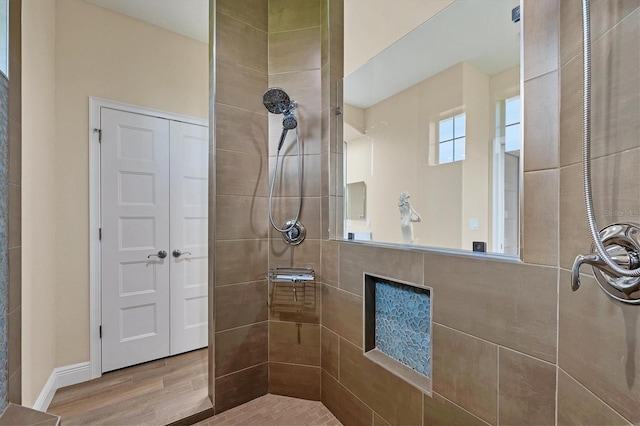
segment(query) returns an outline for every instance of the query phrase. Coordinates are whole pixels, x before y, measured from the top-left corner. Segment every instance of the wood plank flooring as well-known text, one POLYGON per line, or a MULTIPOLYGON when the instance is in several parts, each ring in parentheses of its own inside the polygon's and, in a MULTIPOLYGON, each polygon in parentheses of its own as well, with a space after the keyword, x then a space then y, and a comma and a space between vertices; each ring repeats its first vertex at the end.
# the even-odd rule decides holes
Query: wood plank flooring
POLYGON ((56 393, 47 411, 61 417, 63 426, 80 425, 164 425, 212 407, 208 397, 207 382, 207 348, 103 374, 101 378, 60 389, 56 393))

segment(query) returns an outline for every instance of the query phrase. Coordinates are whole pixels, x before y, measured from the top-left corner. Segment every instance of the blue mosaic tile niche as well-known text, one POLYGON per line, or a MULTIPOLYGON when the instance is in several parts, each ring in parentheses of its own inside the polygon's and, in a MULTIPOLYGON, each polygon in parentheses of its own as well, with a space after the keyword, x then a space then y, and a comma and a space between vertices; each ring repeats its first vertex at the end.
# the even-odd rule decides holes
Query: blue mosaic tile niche
POLYGON ((431 307, 429 290, 392 282, 375 281, 375 346, 380 351, 426 377, 430 377, 431 363, 431 307))

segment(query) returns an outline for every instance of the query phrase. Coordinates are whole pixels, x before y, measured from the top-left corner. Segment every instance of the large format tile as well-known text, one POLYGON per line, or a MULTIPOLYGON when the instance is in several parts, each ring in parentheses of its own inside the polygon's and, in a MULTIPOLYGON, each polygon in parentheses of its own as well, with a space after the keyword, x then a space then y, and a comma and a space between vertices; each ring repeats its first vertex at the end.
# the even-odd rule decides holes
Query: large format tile
POLYGON ((240 2, 233 0, 216 0, 216 7, 218 11, 267 32, 268 26, 268 1, 260 0, 244 0, 240 2))
POLYGON ((271 267, 289 267, 294 266, 299 267, 312 268, 316 274, 316 286, 319 282, 318 272, 320 269, 321 241, 317 239, 306 239, 301 245, 293 246, 286 244, 279 234, 276 233, 269 241, 269 258, 271 267))
POLYGON ((433 328, 433 360, 432 364, 433 390, 444 397, 491 424, 497 424, 497 387, 498 375, 497 366, 498 346, 434 323, 433 328))
POLYGON ((269 362, 276 362, 314 366, 320 366, 320 325, 314 324, 308 324, 274 321, 270 321, 269 330, 269 362))
MULTIPOLYGON (((334 240, 326 240, 322 239, 321 266, 322 264, 320 280, 325 284, 334 286, 338 286, 339 274, 339 267, 340 255, 339 257, 341 243, 334 240)), ((324 213, 324 206, 323 211, 324 213)))
POLYGON ((562 426, 585 425, 606 425, 610 426, 621 425, 627 426, 631 424, 595 396, 563 371, 559 368, 558 375, 558 404, 557 425, 562 426))
POLYGON ((258 239, 268 237, 268 221, 264 219, 267 217, 267 199, 259 197, 218 195, 216 197, 216 240, 258 239))
POLYGON ((262 240, 219 240, 215 242, 215 285, 217 286, 264 280, 268 272, 268 250, 269 240, 264 239, 262 240))
MULTIPOLYGON (((297 156, 286 156, 278 158, 278 174, 276 177, 273 191, 275 196, 284 197, 298 197, 300 193, 300 183, 298 177, 298 168, 299 160, 297 156)), ((305 155, 301 157, 302 165, 302 193, 303 197, 318 197, 322 195, 321 190, 321 156, 319 155, 305 155)), ((270 157, 269 162, 269 182, 271 182, 276 161, 276 157, 270 157)))
POLYGON ((522 255, 523 261, 532 264, 555 266, 558 264, 558 240, 559 218, 558 203, 559 179, 560 173, 558 169, 548 170, 524 173, 524 207, 521 216, 525 222, 521 224, 523 246, 522 255))
POLYGON ((319 283, 308 282, 295 284, 296 293, 294 295, 292 283, 277 283, 271 282, 269 288, 269 319, 273 320, 312 324, 320 324, 321 320, 322 299, 321 288, 319 283))
POLYGON ((363 346, 363 298, 330 286, 322 285, 322 325, 359 347, 363 346))
POLYGON ((348 426, 353 425, 358 425, 367 426, 372 424, 372 410, 336 380, 324 371, 322 373, 322 402, 336 417, 343 424, 348 426))
POLYGON ((336 334, 323 326, 321 329, 321 365, 322 369, 335 378, 338 379, 339 359, 339 343, 340 337, 336 334))
POLYGON ((269 73, 273 74, 276 73, 300 71, 320 68, 321 52, 321 35, 320 26, 269 34, 269 73))
POLYGON ((495 343, 506 346, 548 361, 554 361, 556 354, 556 341, 557 269, 553 268, 515 263, 465 257, 425 254, 425 285, 433 288, 433 320, 439 323, 495 343))
POLYGON ((286 73, 274 74, 269 75, 269 86, 273 86, 282 87, 289 95, 294 100, 298 101, 298 106, 296 110, 296 114, 306 114, 309 112, 322 112, 321 101, 319 94, 321 89, 321 71, 319 70, 311 70, 286 73))
POLYGON ((268 60, 267 56, 268 48, 268 42, 267 33, 248 24, 222 13, 218 13, 217 16, 216 40, 217 48, 216 54, 217 58, 226 62, 234 63, 265 73, 268 71, 268 60))
POLYGON ((361 349, 349 343, 343 339, 340 343, 340 383, 391 424, 406 425, 416 425, 422 423, 422 392, 397 376, 381 367, 364 356, 361 349))
POLYGON ((640 346, 638 342, 638 330, 640 330, 640 317, 637 306, 620 303, 606 296, 592 277, 583 275, 581 279, 582 283, 578 291, 572 292, 570 286, 570 272, 562 270, 560 286, 560 308, 558 365, 615 410, 634 423, 640 423, 640 411, 637 406, 640 399, 640 384, 636 365, 640 357, 640 346))
POLYGON ((499 348, 499 363, 498 367, 499 373, 499 424, 504 425, 522 425, 526 424, 543 425, 554 425, 555 417, 556 366, 504 348, 499 348))
POLYGON ((311 400, 321 400, 321 367, 316 367, 288 364, 273 362, 269 362, 269 393, 311 400))
POLYGON ((559 46, 559 6, 560 0, 537 0, 532 2, 523 2, 522 14, 525 18, 522 25, 524 49, 524 76, 525 80, 553 71, 558 68, 559 46))
POLYGON ((525 151, 524 158, 524 171, 544 170, 559 167, 559 100, 560 96, 559 89, 559 73, 555 70, 542 76, 524 82, 524 94, 523 99, 527 99, 523 106, 525 151))
POLYGON ((258 113, 218 103, 216 106, 216 127, 215 125, 216 137, 215 141, 217 149, 229 150, 257 155, 266 156, 268 152, 268 143, 269 131, 268 127, 267 110, 264 109, 258 113))
POLYGON ((423 424, 426 426, 434 425, 447 426, 457 426, 461 425, 472 426, 483 426, 488 424, 435 392, 430 396, 424 394, 424 419, 423 424))
POLYGON ((266 197, 268 194, 268 157, 218 149, 216 152, 217 157, 216 164, 216 193, 219 195, 236 195, 266 197))
MULTIPOLYGON (((319 239, 321 235, 321 201, 319 197, 304 197, 302 201, 302 206, 298 220, 306 227, 306 239, 319 239)), ((277 226, 282 227, 286 221, 294 219, 298 210, 299 202, 298 197, 284 197, 274 196, 272 200, 272 216, 277 226)), ((281 235, 274 230, 270 228, 271 235, 281 239, 281 235)), ((317 260, 319 261, 319 246, 317 260)), ((268 224, 268 219, 263 221, 268 224)), ((264 217, 266 219, 266 212, 264 217)))
POLYGON ((215 288, 216 318, 216 331, 221 331, 250 324, 267 320, 267 282, 261 281, 251 283, 223 286, 215 288))
POLYGON ((410 251, 374 247, 361 244, 343 243, 340 249, 340 288, 361 296, 363 292, 364 273, 368 273, 419 285, 423 285, 423 257, 422 253, 410 251))
MULTIPOLYGON (((295 111, 298 124, 297 131, 289 131, 283 144, 280 152, 280 156, 290 156, 297 157, 298 152, 297 135, 299 135, 300 143, 300 153, 303 155, 313 155, 320 154, 322 149, 322 112, 313 110, 299 104, 299 107, 295 111)), ((270 114, 269 119, 269 155, 275 157, 277 153, 282 131, 282 126, 283 116, 270 114)), ((297 89, 289 87, 289 82, 285 79, 279 83, 288 91, 292 99, 299 102, 297 89)), ((276 84, 271 83, 272 86, 276 84)))
POLYGON ((302 2, 297 0, 270 0, 268 14, 269 33, 319 26, 321 17, 320 16, 321 9, 320 0, 306 0, 302 2))
POLYGON ((260 364, 268 361, 268 321, 260 323, 216 333, 215 336, 215 368, 217 377, 260 364))
POLYGON ((260 365, 221 377, 215 379, 215 409, 216 413, 220 413, 254 399, 268 393, 268 362, 260 365))
POLYGON ((262 72, 218 59, 216 63, 216 103, 243 109, 258 113, 264 113, 265 109, 262 103, 262 96, 268 85, 268 78, 266 73, 262 72))

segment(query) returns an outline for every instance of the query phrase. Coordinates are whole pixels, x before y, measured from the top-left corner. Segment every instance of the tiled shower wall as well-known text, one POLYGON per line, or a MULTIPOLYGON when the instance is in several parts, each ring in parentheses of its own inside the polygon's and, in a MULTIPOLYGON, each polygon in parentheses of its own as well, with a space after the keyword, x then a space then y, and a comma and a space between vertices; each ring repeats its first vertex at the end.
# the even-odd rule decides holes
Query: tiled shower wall
MULTIPOLYGON (((324 241, 323 247, 323 271, 338 271, 324 276, 322 296, 322 401, 344 424, 639 424, 640 379, 638 375, 640 307, 620 304, 607 298, 592 278, 585 276, 579 292, 570 292, 569 273, 575 255, 589 251, 590 240, 584 216, 581 164, 581 21, 579 0, 524 0, 522 13, 524 40, 524 191, 522 263, 377 247, 357 243, 324 241), (363 271, 433 287, 433 395, 429 397, 362 356, 362 277, 363 271)), ((640 142, 639 65, 640 4, 633 0, 593 0, 592 4, 593 52, 593 166, 594 197, 599 226, 616 221, 636 221, 640 203, 640 142)))

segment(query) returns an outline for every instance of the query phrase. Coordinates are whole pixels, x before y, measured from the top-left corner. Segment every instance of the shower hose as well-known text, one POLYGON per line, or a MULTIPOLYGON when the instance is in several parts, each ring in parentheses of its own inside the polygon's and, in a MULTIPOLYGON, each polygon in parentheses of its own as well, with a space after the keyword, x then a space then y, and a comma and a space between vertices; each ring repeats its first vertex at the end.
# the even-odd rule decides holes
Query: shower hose
POLYGON ((302 204, 302 161, 300 145, 300 139, 298 127, 295 128, 298 166, 298 209, 294 220, 290 222, 290 225, 280 228, 276 225, 273 218, 272 205, 273 194, 275 185, 275 182, 278 170, 281 149, 277 149, 276 161, 273 175, 271 177, 268 201, 268 214, 270 222, 273 228, 279 232, 286 233, 295 228, 300 216, 302 204))

